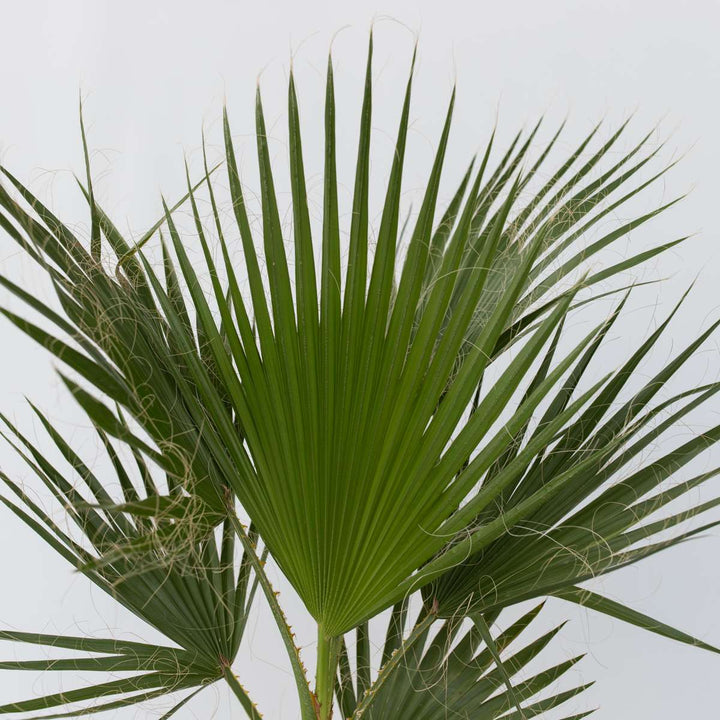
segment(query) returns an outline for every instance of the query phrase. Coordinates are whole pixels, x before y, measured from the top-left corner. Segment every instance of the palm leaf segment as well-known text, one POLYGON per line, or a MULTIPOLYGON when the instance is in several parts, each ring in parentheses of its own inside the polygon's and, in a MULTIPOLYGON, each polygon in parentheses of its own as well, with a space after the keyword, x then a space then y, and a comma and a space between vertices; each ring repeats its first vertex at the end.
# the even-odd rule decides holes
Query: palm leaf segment
POLYGON ((108 397, 101 400, 68 378, 66 382, 99 430, 145 455, 166 474, 168 488, 193 504, 207 529, 225 514, 232 491, 250 515, 261 537, 327 636, 339 636, 421 586, 441 614, 451 615, 471 599, 476 612, 487 612, 533 595, 563 592, 588 577, 632 561, 665 545, 632 547, 661 530, 659 523, 637 524, 682 492, 682 488, 641 499, 717 438, 717 428, 621 482, 616 476, 646 445, 718 389, 709 385, 652 406, 655 395, 712 330, 683 352, 614 415, 609 408, 666 323, 616 372, 582 393, 576 387, 612 320, 600 325, 557 360, 555 355, 565 316, 584 302, 576 294, 678 244, 682 238, 640 253, 571 285, 567 280, 591 258, 674 203, 625 222, 577 252, 576 243, 668 169, 647 177, 641 173, 656 153, 645 150, 647 137, 605 169, 604 164, 625 126, 592 153, 593 130, 527 202, 522 192, 540 175, 560 131, 527 166, 535 131, 514 141, 491 172, 492 138, 475 169, 469 169, 442 219, 436 221, 438 192, 452 117, 453 95, 424 197, 406 247, 399 252, 399 221, 412 80, 408 83, 376 246, 369 249, 369 171, 372 92, 371 45, 366 76, 347 262, 342 261, 336 173, 333 67, 328 65, 322 252, 316 261, 312 241, 294 80, 288 92, 294 243, 290 255, 283 239, 260 95, 256 105, 258 157, 261 177, 263 266, 247 214, 227 116, 225 120, 226 163, 235 218, 242 246, 249 296, 243 294, 211 183, 212 168, 188 194, 212 287, 203 287, 172 219, 177 204, 133 247, 123 238, 86 188, 94 224, 91 253, 6 170, 6 176, 30 211, 1 189, 2 227, 48 270, 68 319, 58 316, 5 278, 2 284, 45 315, 73 345, 8 312, 7 316, 108 397), (165 246, 164 278, 159 278, 140 249, 165 223, 174 253, 165 246), (222 262, 217 266, 197 208, 200 185, 211 201, 222 262), (519 540, 507 531, 520 525, 534 534, 529 553, 517 562, 519 540), (100 266, 102 246, 119 260, 115 277, 100 266), (602 519, 602 533, 578 530, 588 512, 602 519), (524 387, 524 396, 512 417, 497 428, 502 413, 524 387), (148 438, 127 423, 107 399, 122 406, 148 438), (681 404, 668 421, 650 425, 674 401, 681 404), (489 390, 481 382, 496 362, 501 369, 489 390), (529 422, 543 402, 549 406, 537 428, 529 422), (606 488, 587 510, 581 504, 601 486, 606 488), (480 577, 493 577, 492 590, 478 586, 480 577), (506 362, 505 350, 519 348, 506 362))

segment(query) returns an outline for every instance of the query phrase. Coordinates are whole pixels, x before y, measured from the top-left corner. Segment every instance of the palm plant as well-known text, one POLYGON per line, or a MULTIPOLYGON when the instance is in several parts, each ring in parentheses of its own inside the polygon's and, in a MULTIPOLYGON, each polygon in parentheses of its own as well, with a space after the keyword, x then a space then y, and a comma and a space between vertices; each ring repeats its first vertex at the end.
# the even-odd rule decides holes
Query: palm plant
POLYGON ((1 500, 79 571, 168 638, 167 646, 5 631, 1 639, 85 651, 89 657, 1 663, 7 669, 134 672, 130 677, 0 706, 0 714, 23 712, 46 718, 81 716, 182 690, 190 691, 164 717, 169 717, 201 688, 224 677, 250 718, 261 716, 231 669, 258 586, 273 614, 294 674, 302 720, 329 720, 335 707, 344 718, 428 720, 450 717, 515 720, 542 715, 580 693, 585 686, 558 690, 556 682, 579 658, 536 672, 533 664, 557 631, 519 642, 542 607, 541 603, 503 629, 496 626, 501 613, 527 600, 555 596, 715 653, 716 648, 585 588, 580 583, 638 561, 713 526, 688 527, 682 523, 720 504, 717 498, 675 513, 664 507, 717 474, 717 469, 669 485, 682 468, 720 439, 719 425, 647 461, 644 452, 720 389, 719 382, 663 394, 670 379, 715 331, 716 322, 637 388, 638 368, 664 332, 675 311, 616 369, 590 384, 587 371, 633 288, 593 289, 681 243, 683 238, 638 252, 603 270, 589 270, 595 256, 673 205, 675 201, 606 230, 613 213, 665 174, 667 166, 646 176, 657 151, 647 150, 649 136, 619 155, 614 152, 626 122, 595 150, 597 127, 551 171, 546 170, 562 128, 531 159, 539 125, 495 157, 494 136, 471 164, 441 216, 437 199, 453 115, 454 91, 419 211, 403 222, 402 186, 413 77, 411 66, 375 245, 371 246, 369 207, 372 99, 372 39, 370 39, 348 243, 342 243, 337 181, 333 66, 328 62, 325 113, 325 162, 319 258, 314 247, 294 78, 290 77, 288 103, 293 242, 287 244, 276 194, 260 92, 256 99, 257 153, 261 181, 262 243, 252 230, 226 112, 224 116, 225 159, 233 224, 222 214, 215 172, 204 152, 204 173, 174 205, 135 243, 127 240, 95 200, 83 127, 87 181, 79 182, 91 215, 89 246, 6 169, 0 190, 1 226, 47 273, 59 300, 58 312, 3 275, 0 283, 41 318, 40 324, 4 309, 5 317, 65 363, 60 376, 98 434, 114 474, 99 476, 40 411, 36 414, 64 462, 61 467, 4 416, 5 437, 66 511, 73 532, 63 530, 12 478, 1 475, 12 495, 1 500), (295 641, 264 567, 268 555, 290 582, 317 626, 316 682, 312 690, 295 641), (581 338, 568 339, 567 320, 591 302, 614 294, 620 299, 611 315, 581 338), (180 206, 190 208, 204 263, 192 261, 176 219, 180 206), (372 671, 370 619, 388 617, 378 670, 372 671), (146 251, 156 241, 163 251, 160 271, 146 251), (199 213, 201 199, 210 203, 212 232, 199 213), (242 252, 242 266, 233 261, 236 236, 242 252), (583 241, 602 227, 599 239, 583 241))

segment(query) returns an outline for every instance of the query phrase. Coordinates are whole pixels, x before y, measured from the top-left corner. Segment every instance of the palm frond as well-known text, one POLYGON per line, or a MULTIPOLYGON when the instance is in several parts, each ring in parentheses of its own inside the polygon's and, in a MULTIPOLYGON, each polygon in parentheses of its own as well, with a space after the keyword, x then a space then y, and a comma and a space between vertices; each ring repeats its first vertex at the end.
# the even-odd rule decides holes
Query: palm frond
MULTIPOLYGON (((531 663, 535 663, 560 628, 555 628, 517 648, 517 642, 540 612, 542 605, 538 605, 494 636, 484 633, 477 623, 466 628, 461 617, 445 620, 432 632, 435 616, 422 614, 397 651, 385 660, 372 687, 354 702, 349 699, 347 683, 352 684, 352 671, 344 683, 340 677, 336 686, 343 717, 384 719, 388 718, 433 720, 470 717, 485 720, 498 720, 502 718, 533 718, 561 705, 591 686, 586 684, 558 691, 558 682, 582 657, 576 657, 539 672, 527 669, 531 663)), ((387 632, 391 636, 397 633, 392 622, 387 632)), ((492 624, 497 615, 487 619, 492 624)))
MULTIPOLYGON (((50 492, 65 513, 68 527, 63 530, 52 514, 36 504, 22 486, 0 472, 0 477, 17 500, 1 497, 3 503, 79 571, 133 613, 160 631, 175 646, 159 646, 132 642, 0 631, 0 639, 91 653, 88 657, 0 663, 0 668, 31 671, 134 672, 133 676, 1 706, 0 713, 29 712, 69 706, 74 709, 41 717, 72 717, 121 707, 182 690, 204 687, 227 675, 240 646, 257 583, 247 554, 236 564, 234 549, 235 533, 226 519, 217 537, 200 500, 177 489, 136 447, 117 447, 101 428, 97 431, 115 482, 105 474, 98 476, 71 448, 56 428, 37 408, 33 408, 63 462, 54 462, 6 418, 2 418, 7 430, 3 435, 50 492), (121 498, 111 496, 112 487, 117 488, 121 498)), ((253 717, 259 717, 243 690, 239 695, 253 717)))

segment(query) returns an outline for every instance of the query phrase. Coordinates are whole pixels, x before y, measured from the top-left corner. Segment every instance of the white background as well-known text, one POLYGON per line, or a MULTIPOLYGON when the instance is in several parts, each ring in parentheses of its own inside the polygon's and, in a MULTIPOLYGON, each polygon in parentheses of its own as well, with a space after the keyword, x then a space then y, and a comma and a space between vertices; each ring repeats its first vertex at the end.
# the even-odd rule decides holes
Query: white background
MULTIPOLYGON (((348 25, 333 41, 340 111, 341 178, 350 185, 367 30, 376 19, 377 81, 374 152, 387 157, 414 38, 419 37, 419 65, 408 177, 410 190, 423 182, 453 80, 457 79, 459 95, 448 172, 455 179, 499 118, 501 140, 546 112, 552 122, 570 116, 562 148, 568 151, 597 119, 607 118, 606 138, 613 124, 635 111, 631 139, 661 120, 653 142, 670 137, 663 158, 690 152, 647 201, 647 208, 693 188, 689 197, 665 219, 637 234, 637 243, 656 243, 694 232, 697 236, 637 274, 642 278, 669 277, 665 284, 642 293, 617 331, 609 360, 619 362, 628 343, 643 337, 699 273, 696 287, 655 360, 659 361, 718 316, 720 219, 718 208, 720 45, 720 5, 716 2, 615 1, 403 2, 269 0, 265 2, 89 2, 2 2, 0 149, 2 161, 83 233, 88 223, 69 170, 82 172, 76 100, 82 91, 100 198, 120 226, 137 235, 158 218, 160 191, 171 199, 182 193, 184 152, 196 164, 202 126, 216 150, 222 102, 227 101, 241 152, 244 177, 253 186, 252 102, 259 74, 279 170, 286 168, 284 98, 291 52, 298 76, 311 187, 321 166, 320 104, 326 55, 334 32, 348 25)), ((669 720, 714 717, 720 658, 554 603, 548 613, 554 619, 571 618, 555 653, 561 657, 589 651, 575 678, 599 682, 569 709, 599 708, 598 719, 669 720)), ((8 512, 0 512, 0 626, 39 631, 158 637, 73 573, 8 512)), ((720 645, 718 533, 602 581, 605 592, 720 645)), ((0 410, 32 428, 23 396, 37 401, 83 445, 82 419, 61 389, 49 358, 5 322, 0 324, 0 410)), ((236 670, 270 720, 296 717, 292 679, 261 600, 236 670)), ((208 690, 178 714, 177 718, 242 717, 221 686, 208 690)), ((49 299, 42 277, 5 237, 0 242, 2 271, 49 299)), ((58 687, 55 680, 0 672, 0 703, 58 687)), ((718 378, 717 343, 710 343, 683 380, 689 384, 718 378)), ((312 643, 312 627, 288 590, 283 592, 302 643, 312 643)), ((150 719, 165 701, 149 709, 109 712, 108 717, 150 719)), ((25 478, 20 467, 3 448, 0 468, 25 478)), ((717 422, 717 404, 694 419, 699 428, 717 422)), ((3 643, 3 655, 17 657, 21 651, 3 643)), ((381 176, 385 165, 379 159, 374 171, 381 176)))

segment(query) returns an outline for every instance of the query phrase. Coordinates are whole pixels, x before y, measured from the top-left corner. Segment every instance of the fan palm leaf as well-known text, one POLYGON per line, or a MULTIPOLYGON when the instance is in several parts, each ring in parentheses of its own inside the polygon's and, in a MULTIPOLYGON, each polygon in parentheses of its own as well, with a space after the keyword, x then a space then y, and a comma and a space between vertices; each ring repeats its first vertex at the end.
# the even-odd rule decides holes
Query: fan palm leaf
POLYGON ((131 642, 0 630, 0 639, 90 653, 89 657, 1 662, 2 669, 37 671, 134 672, 133 676, 0 706, 0 714, 46 710, 68 705, 74 709, 40 717, 72 717, 125 706, 185 689, 199 689, 225 677, 252 718, 260 717, 230 669, 240 645, 257 586, 247 553, 237 565, 234 558, 235 532, 225 519, 218 540, 201 525, 189 534, 188 518, 197 512, 188 495, 168 494, 167 480, 135 448, 126 459, 102 430, 97 429, 122 497, 114 500, 106 489, 114 484, 106 475, 101 480, 71 448, 45 416, 34 407, 39 420, 64 461, 60 467, 4 417, 5 437, 63 508, 71 527, 64 529, 15 482, 0 471, 0 478, 16 498, 1 497, 2 502, 71 564, 123 606, 161 632, 174 646, 162 646, 131 642), (184 562, 167 563, 168 553, 177 558, 177 548, 182 547, 184 562))
POLYGON ((537 606, 514 622, 494 638, 481 632, 476 625, 462 631, 462 623, 456 619, 444 621, 433 636, 429 637, 429 624, 418 624, 403 645, 403 651, 394 655, 383 667, 373 689, 362 697, 359 703, 341 702, 344 716, 355 718, 420 718, 424 720, 470 717, 488 720, 497 718, 534 717, 563 704, 590 686, 582 685, 542 697, 536 697, 552 686, 582 658, 576 657, 514 682, 510 680, 538 657, 561 628, 555 628, 510 653, 505 652, 528 627, 541 609, 537 606), (507 656, 500 660, 500 653, 507 656))

